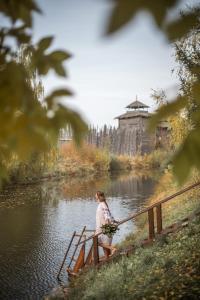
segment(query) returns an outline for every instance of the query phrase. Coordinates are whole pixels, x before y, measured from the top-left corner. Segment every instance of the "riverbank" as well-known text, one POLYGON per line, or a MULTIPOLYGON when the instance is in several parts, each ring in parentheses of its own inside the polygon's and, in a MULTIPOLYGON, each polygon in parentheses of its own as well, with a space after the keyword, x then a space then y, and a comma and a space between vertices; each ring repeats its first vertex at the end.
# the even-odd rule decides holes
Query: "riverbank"
MULTIPOLYGON (((137 248, 134 254, 128 257, 123 257, 116 261, 102 267, 99 270, 94 268, 84 273, 70 284, 69 295, 68 299, 138 299, 198 299, 200 295, 200 289, 199 285, 200 275, 200 243, 199 239, 200 227, 200 219, 198 218, 191 222, 188 227, 178 232, 165 237, 161 237, 153 246, 146 248, 138 247, 139 241, 147 236, 147 224, 144 217, 141 217, 137 220, 139 229, 135 235, 130 235, 119 245, 120 249, 134 244, 137 248)), ((187 216, 192 212, 200 209, 199 199, 200 193, 199 188, 184 195, 178 197, 164 205, 163 213, 164 221, 164 227, 174 222, 187 216)), ((149 205, 168 195, 173 193, 178 188, 170 172, 166 172, 161 178, 153 196, 149 201, 149 205)))
POLYGON ((8 175, 5 182, 4 186, 19 185, 23 185, 32 184, 51 179, 57 179, 74 177, 78 178, 96 176, 97 174, 104 173, 108 172, 109 168, 109 156, 107 152, 103 150, 101 151, 96 148, 85 145, 78 149, 74 144, 70 143, 62 146, 58 148, 52 148, 46 153, 37 153, 33 154, 29 160, 22 162, 19 161, 14 157, 8 166, 8 175))
POLYGON ((95 146, 83 144, 81 148, 77 148, 73 143, 68 143, 56 148, 52 148, 49 152, 41 154, 35 153, 27 162, 20 162, 15 158, 9 162, 7 180, 5 181, 5 185, 23 185, 36 183, 54 178, 55 179, 59 179, 65 177, 74 177, 78 178, 95 176, 108 173, 119 171, 146 170, 153 170, 161 167, 164 165, 166 154, 163 150, 156 150, 149 154, 140 155, 136 155, 133 157, 122 155, 114 155, 103 149, 96 148, 95 146))

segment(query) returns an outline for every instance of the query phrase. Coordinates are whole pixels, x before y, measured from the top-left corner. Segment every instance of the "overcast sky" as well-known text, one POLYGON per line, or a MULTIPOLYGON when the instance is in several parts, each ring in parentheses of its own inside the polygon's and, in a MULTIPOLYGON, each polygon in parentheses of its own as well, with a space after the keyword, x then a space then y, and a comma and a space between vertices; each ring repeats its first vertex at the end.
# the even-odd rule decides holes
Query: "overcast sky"
POLYGON ((139 100, 153 107, 153 102, 150 96, 152 89, 168 89, 169 95, 178 82, 176 75, 172 75, 171 71, 175 65, 173 54, 173 48, 167 42, 164 36, 155 27, 152 19, 148 14, 144 13, 139 14, 133 22, 118 33, 109 38, 103 35, 108 17, 111 10, 111 2, 104 0, 38 0, 37 2, 43 11, 43 16, 35 15, 34 24, 34 35, 35 41, 46 35, 53 35, 56 37, 52 48, 61 48, 67 50, 73 54, 73 58, 66 62, 69 77, 64 80, 56 76, 52 73, 44 81, 45 93, 47 93, 57 86, 68 86, 74 91, 75 95, 67 99, 66 103, 80 112, 89 123, 100 126, 104 124, 113 125, 118 124, 114 118, 124 112, 127 105, 134 100, 137 94, 139 100))

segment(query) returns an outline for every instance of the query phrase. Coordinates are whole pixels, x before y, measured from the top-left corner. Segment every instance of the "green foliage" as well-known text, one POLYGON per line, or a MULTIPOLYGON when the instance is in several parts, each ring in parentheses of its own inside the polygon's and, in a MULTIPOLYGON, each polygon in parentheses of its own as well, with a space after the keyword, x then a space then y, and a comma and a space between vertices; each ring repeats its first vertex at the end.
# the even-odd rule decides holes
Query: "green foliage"
POLYGON ((179 0, 161 1, 154 0, 150 1, 115 0, 113 3, 113 9, 107 27, 107 34, 111 34, 117 31, 134 19, 139 12, 144 11, 148 12, 152 17, 159 30, 161 30, 170 43, 179 40, 180 44, 176 44, 177 49, 176 53, 180 68, 179 77, 182 85, 180 94, 171 102, 161 106, 151 119, 151 128, 155 128, 159 121, 180 112, 183 108, 186 111, 191 123, 194 125, 188 133, 186 138, 182 142, 179 149, 174 156, 173 162, 174 166, 174 172, 180 183, 183 183, 187 178, 191 170, 195 165, 200 171, 200 158, 199 154, 200 144, 200 62, 200 51, 199 44, 200 33, 199 29, 200 9, 199 2, 193 7, 189 7, 177 17, 173 18, 168 18, 168 14, 169 10, 177 9, 179 4, 179 0))
POLYGON ((178 18, 172 19, 168 19, 168 14, 169 10, 177 9, 179 4, 179 0, 170 0, 160 1, 154 0, 150 1, 146 0, 142 1, 138 0, 134 1, 130 0, 113 0, 113 8, 108 22, 107 29, 107 34, 113 33, 119 30, 126 25, 136 17, 139 12, 144 11, 149 13, 152 17, 154 21, 156 26, 165 34, 169 41, 173 41, 186 35, 192 28, 198 24, 199 20, 199 15, 198 4, 196 9, 190 9, 187 13, 183 14, 183 12, 178 18))
POLYGON ((40 9, 33 0, 19 0, 8 1, 2 0, 0 4, 0 12, 7 17, 9 26, 0 27, 0 129, 0 178, 7 176, 7 169, 6 164, 14 154, 20 160, 28 159, 34 151, 47 151, 50 144, 57 139, 60 129, 70 123, 76 142, 79 143, 82 135, 86 132, 87 126, 78 113, 77 113, 63 105, 60 100, 64 96, 68 96, 73 93, 66 87, 54 91, 44 99, 42 84, 38 78, 47 74, 52 70, 59 76, 66 77, 66 71, 63 63, 72 56, 67 52, 62 50, 56 50, 51 52, 49 49, 53 41, 53 37, 44 37, 34 45, 31 43, 32 33, 32 21, 33 13, 41 13, 40 9))
POLYGON ((119 230, 118 226, 117 225, 112 223, 113 224, 106 224, 102 225, 101 229, 102 229, 103 234, 104 234, 111 238, 115 234, 117 230, 119 230))
POLYGON ((179 113, 169 118, 168 121, 170 124, 170 145, 172 149, 177 149, 184 140, 186 137, 190 129, 190 124, 188 120, 185 116, 184 114, 179 113))
POLYGON ((182 184, 188 177, 193 167, 200 169, 200 155, 199 157, 200 146, 200 76, 197 71, 200 65, 200 52, 199 43, 200 39, 199 30, 195 30, 185 39, 176 44, 177 54, 177 59, 180 63, 180 68, 178 73, 181 83, 180 95, 172 102, 161 106, 151 120, 151 128, 155 128, 156 124, 162 119, 167 118, 172 126, 172 142, 175 142, 176 148, 179 147, 175 153, 173 159, 174 173, 182 184))
POLYGON ((157 113, 154 114, 151 119, 150 128, 151 129, 155 128, 159 121, 163 119, 167 118, 173 114, 173 113, 178 111, 184 108, 187 102, 186 97, 182 96, 180 96, 177 98, 178 99, 167 104, 161 105, 157 112, 157 113))

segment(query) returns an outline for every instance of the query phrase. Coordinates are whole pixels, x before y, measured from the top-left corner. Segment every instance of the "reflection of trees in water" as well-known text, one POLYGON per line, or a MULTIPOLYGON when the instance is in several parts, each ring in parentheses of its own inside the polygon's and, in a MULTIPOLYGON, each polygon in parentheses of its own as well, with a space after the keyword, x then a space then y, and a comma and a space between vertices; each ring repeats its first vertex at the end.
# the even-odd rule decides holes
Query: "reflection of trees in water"
POLYGON ((152 193, 151 192, 153 187, 153 181, 150 179, 146 179, 140 178, 138 179, 134 178, 130 178, 130 179, 126 181, 122 181, 118 180, 113 182, 111 186, 108 188, 107 192, 109 196, 121 197, 128 198, 133 198, 140 196, 145 197, 152 193))
POLYGON ((66 178, 58 181, 53 180, 39 184, 27 186, 21 186, 8 190, 4 191, 4 194, 0 194, 0 208, 15 208, 19 206, 25 206, 38 203, 46 203, 50 202, 53 206, 57 206, 59 200, 62 199, 71 200, 79 198, 82 199, 94 198, 95 192, 99 190, 105 191, 107 196, 112 196, 126 198, 133 198, 142 196, 146 198, 152 191, 153 183, 153 179, 151 179, 152 173, 148 171, 142 172, 137 170, 136 172, 121 173, 107 174, 82 178, 66 178))
POLYGON ((133 208, 139 206, 152 194, 154 185, 154 180, 145 174, 140 176, 136 176, 139 174, 134 173, 131 173, 120 176, 116 181, 115 177, 112 183, 108 188, 106 191, 107 196, 112 197, 119 197, 123 199, 128 199, 127 198, 132 200, 133 208))
POLYGON ((55 204, 61 199, 71 200, 79 198, 82 199, 94 198, 95 193, 98 189, 99 190, 105 189, 106 186, 110 184, 110 178, 107 174, 106 176, 91 177, 83 178, 68 178, 64 180, 64 179, 55 183, 55 182, 50 183, 43 185, 42 189, 43 193, 48 200, 55 204))
POLYGON ((49 182, 42 186, 42 197, 46 201, 50 201, 56 205, 60 199, 72 200, 77 198, 82 199, 94 199, 95 192, 98 190, 101 190, 105 192, 107 197, 117 197, 137 199, 138 200, 146 198, 152 193, 153 185, 153 179, 149 178, 150 173, 146 172, 136 172, 132 172, 130 173, 122 173, 124 174, 117 173, 110 175, 112 176, 107 175, 95 177, 93 176, 85 178, 70 178, 64 179, 55 183, 55 181, 49 182))
POLYGON ((96 191, 104 189, 106 186, 110 184, 110 177, 108 176, 103 176, 105 177, 98 176, 100 177, 94 177, 89 180, 80 180, 77 182, 76 180, 69 183, 68 182, 64 184, 63 189, 63 194, 68 198, 77 198, 75 197, 84 198, 94 198, 96 191))

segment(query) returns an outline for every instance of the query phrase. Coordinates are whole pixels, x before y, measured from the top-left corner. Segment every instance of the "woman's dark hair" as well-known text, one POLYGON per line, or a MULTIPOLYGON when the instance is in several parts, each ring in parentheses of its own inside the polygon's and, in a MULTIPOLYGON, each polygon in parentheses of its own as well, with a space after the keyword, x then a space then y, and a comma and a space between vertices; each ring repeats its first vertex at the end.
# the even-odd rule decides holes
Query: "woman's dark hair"
MULTIPOLYGON (((96 194, 100 202, 106 202, 106 201, 105 194, 103 192, 99 191, 97 191, 96 194)), ((108 203, 106 203, 106 204, 107 204, 108 203)))
POLYGON ((100 191, 97 191, 96 194, 100 202, 104 202, 106 205, 110 214, 111 214, 110 211, 109 207, 106 200, 104 192, 100 191))

